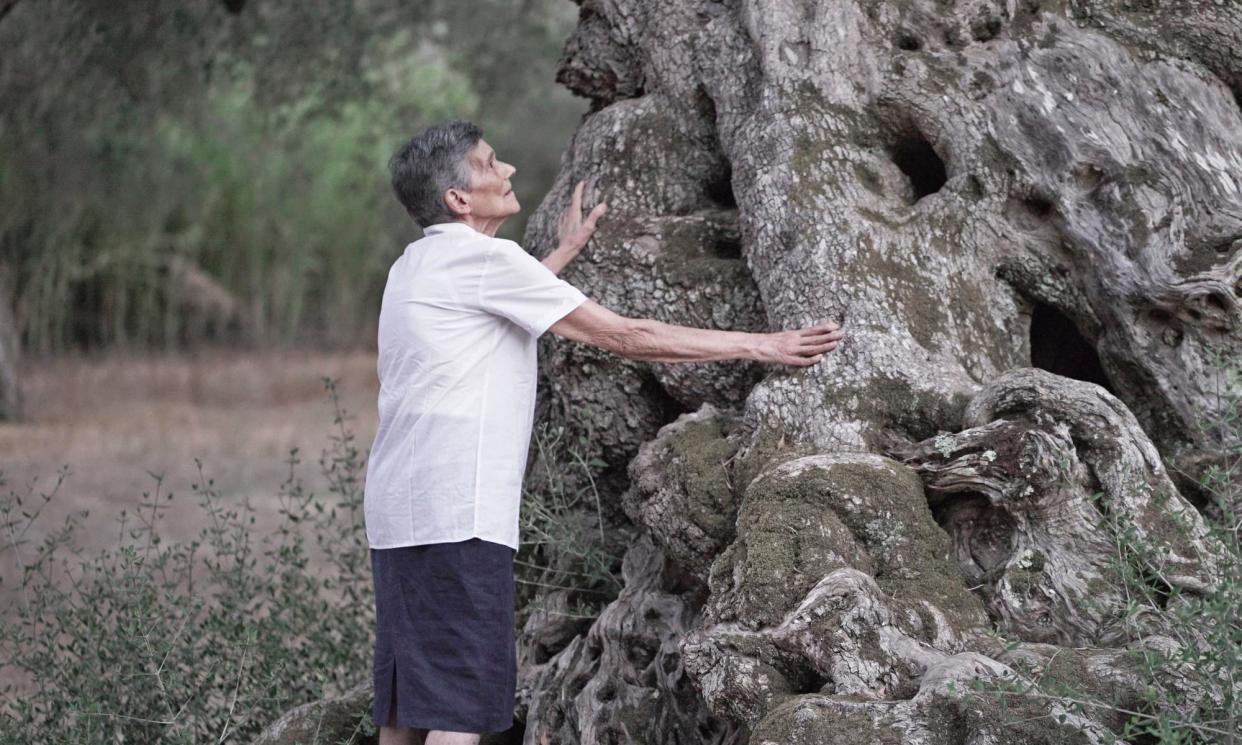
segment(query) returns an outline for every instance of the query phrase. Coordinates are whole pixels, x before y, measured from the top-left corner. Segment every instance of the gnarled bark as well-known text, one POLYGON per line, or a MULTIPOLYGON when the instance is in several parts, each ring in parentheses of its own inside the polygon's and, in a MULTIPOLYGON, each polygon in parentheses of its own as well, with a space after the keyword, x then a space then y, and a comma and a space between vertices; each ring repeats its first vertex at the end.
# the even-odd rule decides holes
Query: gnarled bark
MULTIPOLYGON (((831 317, 847 331, 843 344, 815 367, 792 370, 723 363, 680 367, 611 360, 572 343, 550 340, 542 361, 558 404, 586 416, 614 468, 628 463, 630 480, 611 495, 665 557, 659 575, 680 577, 679 623, 626 632, 657 637, 667 662, 695 683, 703 713, 684 697, 683 679, 644 678, 626 655, 583 654, 588 642, 568 641, 522 682, 528 701, 558 700, 562 719, 532 707, 525 740, 683 742, 703 716, 730 723, 727 736, 757 742, 996 742, 999 716, 948 697, 948 683, 1049 669, 1089 685, 1138 688, 1123 645, 1168 645, 1158 611, 1145 621, 1138 641, 1109 624, 1121 598, 1108 568, 1109 510, 1127 512, 1140 541, 1166 559, 1159 581, 1194 594, 1219 581, 1218 555, 1188 499, 1206 468, 1242 447, 1242 433, 1225 425, 1240 393, 1217 360, 1242 357, 1242 76, 1242 5, 1217 3, 833 2, 802 0, 584 0, 579 32, 568 45, 559 80, 596 102, 571 144, 554 190, 529 224, 527 243, 539 253, 555 242, 555 219, 577 179, 598 176, 594 197, 611 204, 596 240, 564 277, 619 313, 694 325, 753 330, 788 328, 831 317), (641 700, 667 700, 674 685, 678 704, 658 710, 666 725, 638 736, 627 723, 641 700), (625 680, 624 705, 583 695, 584 682, 625 680), (993 625, 1018 643, 1012 650, 996 643, 993 625)), ((1102 742, 1113 720, 1076 716, 1052 698, 1022 701, 1033 716, 1059 713, 1025 733, 1028 742, 1102 742)), ((646 595, 664 597, 652 571, 637 574, 582 639, 615 639, 646 595)))
POLYGON ((1133 541, 1163 554, 1160 587, 1200 593, 1210 588, 1222 570, 1218 547, 1208 538, 1202 519, 1177 492, 1157 453, 1129 410, 1100 387, 1032 369, 1019 369, 1007 373, 973 399, 964 417, 969 429, 921 442, 907 458, 924 479, 941 524, 954 536, 956 562, 967 581, 979 588, 1002 627, 1017 638, 1076 646, 1120 643, 1126 634, 1109 626, 1126 602, 1109 567, 1117 552, 1115 531, 1105 518, 1121 514, 1133 520, 1133 541))

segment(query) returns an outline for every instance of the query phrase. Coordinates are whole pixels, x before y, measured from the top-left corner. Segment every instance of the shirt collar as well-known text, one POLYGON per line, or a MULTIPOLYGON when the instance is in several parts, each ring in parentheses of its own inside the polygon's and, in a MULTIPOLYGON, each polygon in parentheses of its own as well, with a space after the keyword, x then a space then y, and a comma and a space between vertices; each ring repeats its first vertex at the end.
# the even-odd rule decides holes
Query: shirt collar
POLYGON ((463 222, 457 221, 438 223, 423 228, 424 236, 429 236, 444 233, 453 233, 465 235, 485 235, 476 230, 463 222))

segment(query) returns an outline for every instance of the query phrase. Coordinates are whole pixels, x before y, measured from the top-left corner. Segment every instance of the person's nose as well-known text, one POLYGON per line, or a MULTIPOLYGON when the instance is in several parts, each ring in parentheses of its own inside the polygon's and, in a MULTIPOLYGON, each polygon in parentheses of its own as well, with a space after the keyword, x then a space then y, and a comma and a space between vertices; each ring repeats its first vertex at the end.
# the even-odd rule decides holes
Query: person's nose
POLYGON ((506 163, 504 165, 508 172, 505 178, 511 178, 516 172, 516 168, 510 164, 506 163))

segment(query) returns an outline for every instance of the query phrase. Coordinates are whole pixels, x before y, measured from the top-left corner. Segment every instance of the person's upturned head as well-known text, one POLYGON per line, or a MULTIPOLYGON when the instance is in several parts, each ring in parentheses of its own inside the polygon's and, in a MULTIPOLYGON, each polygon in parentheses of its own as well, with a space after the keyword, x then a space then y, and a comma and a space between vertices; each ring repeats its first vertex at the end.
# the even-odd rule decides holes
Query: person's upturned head
POLYGON ((516 168, 497 159, 493 148, 482 139, 482 130, 472 122, 455 120, 432 126, 416 135, 393 155, 389 164, 394 192, 409 215, 422 227, 440 223, 457 221, 476 222, 501 221, 521 210, 509 180, 516 168))

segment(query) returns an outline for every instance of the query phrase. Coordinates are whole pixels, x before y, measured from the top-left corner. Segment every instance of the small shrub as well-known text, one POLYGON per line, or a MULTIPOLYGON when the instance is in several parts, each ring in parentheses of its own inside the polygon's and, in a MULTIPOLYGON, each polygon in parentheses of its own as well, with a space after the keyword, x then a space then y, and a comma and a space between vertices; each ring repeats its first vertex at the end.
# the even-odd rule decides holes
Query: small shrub
MULTIPOLYGON (((290 453, 288 476, 278 491, 280 522, 272 533, 256 536, 256 510, 248 500, 229 505, 203 470, 192 490, 206 527, 189 543, 167 543, 159 533, 172 498, 157 475, 134 515, 121 514, 122 544, 83 559, 73 544, 88 514, 78 512, 37 546, 24 538, 69 474, 65 469, 47 492, 0 497, 0 554, 14 562, 21 580, 0 630, 0 675, 9 680, 0 707, 0 744, 57 741, 90 745, 121 742, 162 743, 246 742, 291 707, 343 692, 370 676, 374 636, 373 588, 362 512, 365 454, 359 449, 331 379, 325 379, 336 433, 318 463, 329 484, 326 499, 307 491, 298 475, 301 462, 297 450, 290 453)), ((528 493, 525 528, 539 535, 518 572, 544 578, 549 561, 568 568, 564 576, 609 581, 592 546, 573 540, 564 512, 577 504, 577 495, 528 493)), ((366 717, 357 736, 374 734, 366 717)))
POLYGON ((539 489, 525 489, 520 514, 521 545, 515 560, 515 573, 518 584, 519 626, 534 609, 554 614, 559 612, 544 607, 543 598, 548 591, 565 590, 571 595, 568 615, 583 621, 596 617, 604 605, 619 593, 622 583, 614 568, 619 567, 620 558, 608 552, 599 493, 592 475, 606 464, 591 455, 590 435, 563 423, 541 421, 532 435, 544 472, 539 475, 539 489))

